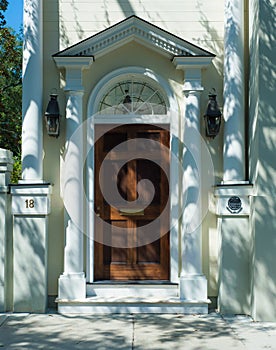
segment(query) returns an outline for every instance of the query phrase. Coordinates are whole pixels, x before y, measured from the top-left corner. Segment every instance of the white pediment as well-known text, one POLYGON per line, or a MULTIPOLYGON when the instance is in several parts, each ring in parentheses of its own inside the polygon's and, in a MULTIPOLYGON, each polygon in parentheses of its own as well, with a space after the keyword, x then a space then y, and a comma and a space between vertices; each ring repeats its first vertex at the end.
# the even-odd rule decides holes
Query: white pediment
POLYGON ((131 16, 124 20, 68 48, 53 55, 53 57, 92 57, 96 59, 121 46, 131 41, 135 41, 154 50, 156 50, 161 54, 165 55, 171 58, 178 57, 214 57, 215 55, 170 33, 136 16, 131 16))

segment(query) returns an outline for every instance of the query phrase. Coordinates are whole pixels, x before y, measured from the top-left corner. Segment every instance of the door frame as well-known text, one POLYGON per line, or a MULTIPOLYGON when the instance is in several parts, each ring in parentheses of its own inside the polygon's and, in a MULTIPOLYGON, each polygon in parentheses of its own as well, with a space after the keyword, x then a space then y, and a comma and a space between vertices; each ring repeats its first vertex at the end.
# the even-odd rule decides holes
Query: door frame
POLYGON ((87 112, 87 116, 86 169, 86 233, 87 237, 86 246, 86 279, 88 283, 94 283, 94 150, 93 146, 94 142, 94 124, 150 124, 168 125, 170 134, 170 149, 173 154, 170 161, 170 259, 170 281, 174 283, 179 283, 179 233, 178 217, 180 210, 179 185, 179 173, 178 169, 179 165, 179 141, 181 138, 179 127, 179 114, 178 106, 175 95, 171 87, 165 79, 148 69, 140 67, 128 67, 116 70, 108 74, 102 79, 101 79, 93 90, 89 98, 87 112), (126 122, 126 117, 121 115, 104 115, 97 114, 97 108, 102 95, 108 90, 108 85, 115 80, 120 80, 133 75, 143 76, 146 80, 153 83, 163 94, 166 98, 167 108, 167 114, 162 116, 158 115, 127 115, 127 123, 126 122))

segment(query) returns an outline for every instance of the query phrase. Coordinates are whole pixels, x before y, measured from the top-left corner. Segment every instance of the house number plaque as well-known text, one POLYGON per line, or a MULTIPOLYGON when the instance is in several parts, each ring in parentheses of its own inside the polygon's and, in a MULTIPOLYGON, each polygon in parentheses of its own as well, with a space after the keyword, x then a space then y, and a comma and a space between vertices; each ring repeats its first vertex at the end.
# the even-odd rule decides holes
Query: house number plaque
POLYGON ((17 215, 47 215, 49 212, 50 207, 49 206, 49 198, 46 196, 34 196, 36 197, 22 196, 18 195, 12 197, 12 214, 17 215))
POLYGON ((233 214, 237 214, 240 213, 243 208, 242 207, 242 203, 240 197, 236 196, 233 196, 229 198, 227 205, 227 207, 226 207, 229 212, 233 214))
POLYGON ((30 208, 31 208, 31 209, 35 207, 35 203, 34 199, 27 199, 26 198, 25 203, 27 209, 30 208))
POLYGON ((52 188, 50 184, 20 184, 18 185, 11 185, 10 191, 11 193, 12 214, 18 216, 22 215, 25 216, 48 215, 50 212, 50 196, 52 188))

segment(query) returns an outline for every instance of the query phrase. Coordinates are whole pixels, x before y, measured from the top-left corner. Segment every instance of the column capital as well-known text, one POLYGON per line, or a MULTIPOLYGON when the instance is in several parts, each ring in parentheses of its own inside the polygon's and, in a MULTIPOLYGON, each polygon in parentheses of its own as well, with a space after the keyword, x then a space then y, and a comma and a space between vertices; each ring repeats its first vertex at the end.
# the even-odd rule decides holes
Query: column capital
POLYGON ((176 68, 177 69, 181 69, 186 71, 188 69, 200 69, 205 68, 210 65, 214 57, 215 56, 200 56, 202 57, 196 56, 187 56, 179 57, 179 56, 173 58, 173 63, 175 64, 176 68))
POLYGON ((84 69, 88 69, 93 62, 94 61, 93 57, 56 57, 54 56, 53 58, 58 68, 60 69, 64 68, 66 72, 66 85, 64 88, 65 91, 83 91, 82 78, 82 72, 84 69))
POLYGON ((204 90, 204 89, 201 84, 201 69, 199 68, 190 68, 184 71, 184 84, 183 89, 184 93, 188 93, 194 91, 195 91, 199 92, 204 90))
POLYGON ((67 70, 68 69, 78 69, 80 70, 84 69, 88 69, 91 64, 92 64, 94 60, 93 57, 80 56, 76 57, 68 56, 64 57, 60 56, 54 56, 53 58, 56 64, 59 69, 64 68, 67 70))
POLYGON ((201 57, 191 56, 186 56, 184 57, 174 57, 173 62, 177 68, 175 69, 180 69, 184 71, 184 83, 183 90, 185 94, 193 91, 197 91, 199 92, 204 90, 201 84, 202 69, 210 65, 214 57, 206 56, 201 57))

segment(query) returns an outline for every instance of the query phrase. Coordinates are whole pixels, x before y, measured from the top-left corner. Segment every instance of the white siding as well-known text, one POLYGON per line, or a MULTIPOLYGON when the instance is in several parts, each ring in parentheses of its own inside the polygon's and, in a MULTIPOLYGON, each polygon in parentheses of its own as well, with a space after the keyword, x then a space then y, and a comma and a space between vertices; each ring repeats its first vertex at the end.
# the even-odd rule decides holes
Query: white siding
MULTIPOLYGON (((217 55, 222 46, 223 34, 223 23, 224 1, 220 0, 206 1, 208 0, 196 1, 176 1, 172 2, 165 0, 158 1, 140 0, 106 0, 102 1, 94 0, 77 0, 73 1, 69 0, 61 0, 59 5, 60 9, 59 25, 61 34, 60 39, 60 50, 64 48, 101 31, 131 15, 135 15, 178 36, 201 46, 207 49, 212 49, 217 55)), ((51 21, 55 16, 49 10, 46 14, 47 21, 51 21)))

